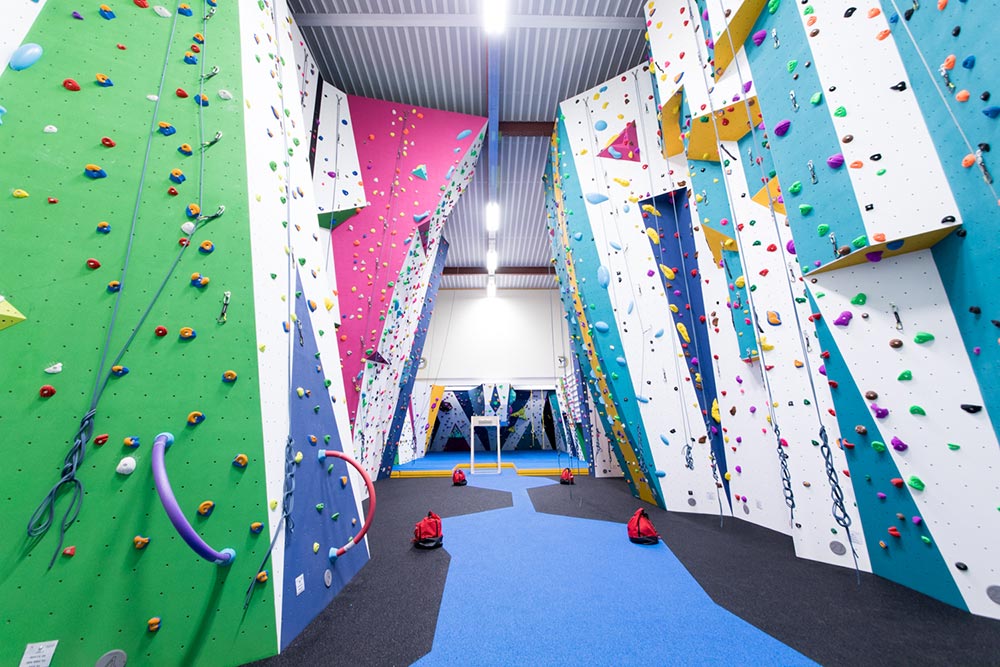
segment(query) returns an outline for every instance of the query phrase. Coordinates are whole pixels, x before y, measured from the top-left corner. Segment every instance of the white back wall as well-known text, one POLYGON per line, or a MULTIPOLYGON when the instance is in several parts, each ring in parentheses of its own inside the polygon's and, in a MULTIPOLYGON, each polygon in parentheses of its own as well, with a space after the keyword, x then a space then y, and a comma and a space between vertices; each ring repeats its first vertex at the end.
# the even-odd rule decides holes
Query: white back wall
POLYGON ((519 388, 538 386, 554 387, 563 370, 559 365, 558 356, 569 357, 568 334, 557 290, 498 290, 496 298, 488 298, 483 290, 441 290, 429 330, 424 355, 427 364, 418 374, 418 379, 448 386, 503 382, 513 384, 519 388))

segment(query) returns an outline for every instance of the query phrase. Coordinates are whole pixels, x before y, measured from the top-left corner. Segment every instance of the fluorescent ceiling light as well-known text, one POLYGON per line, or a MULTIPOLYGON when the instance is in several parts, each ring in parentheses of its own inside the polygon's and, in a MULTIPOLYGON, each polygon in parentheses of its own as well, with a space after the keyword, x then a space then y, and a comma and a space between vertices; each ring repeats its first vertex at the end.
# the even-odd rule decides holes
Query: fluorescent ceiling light
POLYGON ((484 28, 488 34, 500 34, 504 32, 506 23, 506 12, 507 14, 506 0, 483 0, 483 12, 484 28))
POLYGON ((493 275, 496 271, 498 264, 498 257, 497 252, 494 248, 490 248, 487 253, 486 258, 486 267, 489 274, 493 275))
POLYGON ((485 214, 486 220, 486 228, 488 232, 495 232, 498 230, 500 223, 500 209, 498 203, 491 201, 486 206, 485 214))
POLYGON ((487 297, 492 298, 496 296, 497 287, 496 286, 496 275, 489 275, 487 282, 487 297))

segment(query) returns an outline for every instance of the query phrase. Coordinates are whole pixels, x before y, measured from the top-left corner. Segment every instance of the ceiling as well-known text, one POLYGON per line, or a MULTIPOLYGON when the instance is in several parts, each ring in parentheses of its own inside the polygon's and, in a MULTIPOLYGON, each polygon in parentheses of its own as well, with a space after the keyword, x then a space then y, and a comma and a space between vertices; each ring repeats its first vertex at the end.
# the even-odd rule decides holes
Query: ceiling
MULTIPOLYGON (((508 0, 508 24, 501 40, 500 122, 504 124, 499 147, 499 201, 503 218, 497 235, 498 289, 554 288, 554 276, 528 272, 533 268, 551 266, 541 178, 544 169, 551 130, 559 103, 636 65, 645 59, 643 0, 508 0), (507 125, 534 122, 545 126, 507 125), (519 131, 536 136, 512 136, 519 131)), ((487 117, 487 35, 481 27, 480 7, 483 0, 288 0, 295 18, 315 58, 324 80, 350 94, 487 117)), ((483 218, 488 195, 488 156, 484 150, 474 179, 449 218, 444 232, 451 244, 441 288, 484 289, 487 236, 483 218)))

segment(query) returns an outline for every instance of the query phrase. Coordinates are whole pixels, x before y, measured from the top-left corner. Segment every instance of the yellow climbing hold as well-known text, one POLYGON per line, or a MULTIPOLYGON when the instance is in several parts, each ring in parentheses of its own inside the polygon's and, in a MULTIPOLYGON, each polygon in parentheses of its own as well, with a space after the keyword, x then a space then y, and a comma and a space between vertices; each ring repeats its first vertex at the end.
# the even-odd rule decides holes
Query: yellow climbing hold
POLYGON ((335 304, 334 303, 331 299, 327 297, 328 298, 324 298, 324 305, 327 311, 331 311, 333 308, 335 304))
POLYGON ((28 192, 22 189, 17 188, 13 190, 12 194, 14 198, 26 198, 30 196, 28 192))
POLYGON ((721 423, 721 414, 718 400, 717 398, 713 400, 713 404, 711 410, 711 415, 713 419, 716 423, 721 423))
POLYGON ((795 368, 801 368, 805 365, 804 364, 803 362, 798 359, 794 360, 794 364, 795 368))
POLYGON ((647 204, 642 206, 642 210, 656 217, 660 217, 660 213, 653 205, 647 204))
POLYGON ((21 312, 2 296, 0 296, 0 330, 13 326, 27 319, 21 312))
POLYGON ((679 308, 674 304, 669 304, 669 308, 674 314, 679 313, 679 308))
POLYGON ((661 264, 660 267, 661 271, 668 280, 675 280, 676 276, 673 270, 665 265, 661 264))
POLYGON ((646 233, 654 245, 658 245, 660 241, 659 235, 658 235, 657 231, 651 228, 647 228, 646 233))
POLYGON ((774 349, 774 346, 766 342, 766 336, 761 336, 760 340, 760 344, 761 348, 765 351, 769 351, 774 349))
POLYGON ((735 286, 740 289, 744 288, 746 284, 746 282, 745 277, 741 275, 734 282, 735 286))
POLYGON ((690 338, 686 326, 682 323, 677 323, 676 327, 681 337, 685 343, 690 343, 690 338))
POLYGON ((737 251, 738 247, 735 240, 728 237, 722 244, 723 249, 730 251, 737 251))
POLYGON ((630 181, 626 179, 618 178, 617 177, 613 179, 613 180, 620 185, 624 187, 629 187, 630 185, 630 181))

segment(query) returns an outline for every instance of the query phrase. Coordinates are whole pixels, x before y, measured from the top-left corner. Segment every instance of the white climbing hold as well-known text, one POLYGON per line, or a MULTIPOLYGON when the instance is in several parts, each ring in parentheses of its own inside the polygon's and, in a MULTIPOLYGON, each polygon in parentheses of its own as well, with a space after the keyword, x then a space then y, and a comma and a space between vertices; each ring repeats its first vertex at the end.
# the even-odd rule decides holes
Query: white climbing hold
POLYGON ((189 221, 182 224, 181 228, 184 233, 188 235, 192 234, 195 230, 196 226, 194 222, 189 221))
POLYGON ((219 89, 218 94, 219 98, 225 100, 233 100, 233 94, 229 91, 225 89, 219 89))
POLYGON ((44 369, 44 372, 50 374, 57 374, 63 371, 63 365, 60 361, 44 369))
POLYGON ((136 470, 136 461, 132 456, 128 456, 121 459, 116 468, 117 473, 125 476, 130 475, 136 470))
POLYGON ((154 102, 158 101, 158 96, 154 94, 150 94, 145 97, 150 101, 154 102))
POLYGON ((58 128, 56 126, 52 125, 46 125, 43 130, 46 133, 56 133, 58 132, 58 128))
POLYGON ((159 16, 163 18, 170 18, 172 14, 169 10, 162 6, 157 5, 153 8, 155 13, 159 16))

